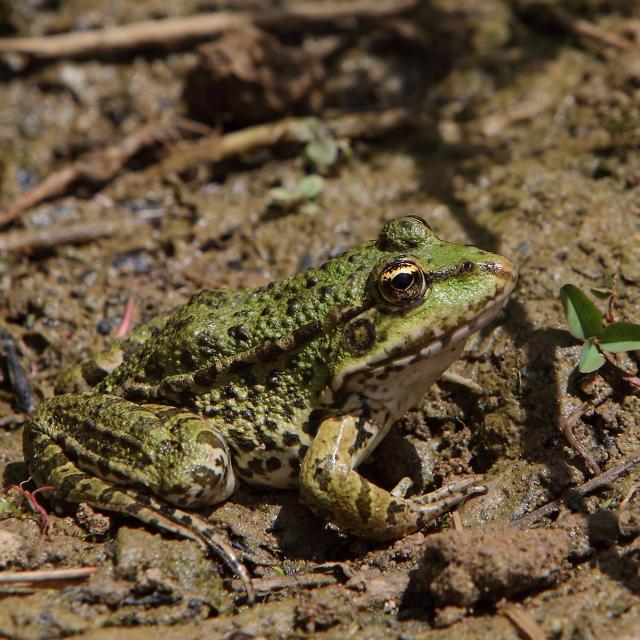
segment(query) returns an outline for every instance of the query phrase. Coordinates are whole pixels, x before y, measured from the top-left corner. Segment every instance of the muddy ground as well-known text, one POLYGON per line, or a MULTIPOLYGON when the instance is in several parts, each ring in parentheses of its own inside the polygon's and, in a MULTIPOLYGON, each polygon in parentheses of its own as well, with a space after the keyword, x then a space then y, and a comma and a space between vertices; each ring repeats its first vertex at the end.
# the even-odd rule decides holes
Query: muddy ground
MULTIPOLYGON (((215 39, 192 38, 39 57, 29 52, 1 54, 0 82, 0 323, 4 332, 0 371, 0 463, 4 469, 0 506, 0 578, 8 571, 98 567, 92 576, 72 582, 0 584, 0 636, 15 638, 148 638, 160 633, 169 638, 530 638, 587 639, 640 637, 640 557, 633 514, 640 503, 637 466, 585 495, 569 491, 592 478, 588 457, 605 473, 637 455, 640 439, 639 393, 608 369, 585 380, 575 372, 581 345, 567 330, 558 296, 562 283, 598 288, 613 274, 618 282, 617 318, 632 321, 640 319, 640 15, 634 1, 576 0, 553 4, 499 1, 435 0, 377 5, 378 13, 343 16, 355 4, 297 3, 323 19, 288 18, 289 3, 273 3, 286 14, 220 32, 215 39), (425 217, 441 237, 508 255, 520 268, 520 282, 502 317, 473 339, 453 371, 477 383, 470 387, 443 381, 392 432, 363 470, 367 477, 389 488, 405 475, 422 491, 458 474, 481 473, 490 491, 460 509, 461 532, 447 519, 427 531, 390 544, 363 542, 326 526, 297 501, 296 493, 243 489, 208 517, 242 547, 261 593, 254 609, 217 560, 205 557, 195 543, 161 535, 134 522, 40 499, 50 512, 47 535, 16 485, 28 478, 21 455, 21 426, 31 398, 14 373, 23 370, 36 400, 51 393, 57 374, 114 339, 129 301, 136 323, 184 302, 200 288, 257 286, 298 272, 375 235, 384 220, 406 211, 425 217), (11 209, 46 178, 74 166, 73 180, 45 200, 11 209), (309 114, 320 120, 288 134, 256 141, 256 125, 309 114), (601 403, 575 422, 574 433, 581 451, 569 446, 559 428, 574 409, 590 399, 601 403), (508 523, 561 496, 560 507, 522 529, 508 523), (303 176, 323 176, 318 192, 295 192, 303 176), (152 131, 128 156, 122 148, 150 122, 152 131), (324 140, 319 160, 305 145, 313 137, 324 140)), ((265 1, 0 1, 0 30, 5 37, 40 36, 223 10, 259 12, 269 7, 265 1)), ((620 365, 635 372, 639 358, 631 353, 620 365)))

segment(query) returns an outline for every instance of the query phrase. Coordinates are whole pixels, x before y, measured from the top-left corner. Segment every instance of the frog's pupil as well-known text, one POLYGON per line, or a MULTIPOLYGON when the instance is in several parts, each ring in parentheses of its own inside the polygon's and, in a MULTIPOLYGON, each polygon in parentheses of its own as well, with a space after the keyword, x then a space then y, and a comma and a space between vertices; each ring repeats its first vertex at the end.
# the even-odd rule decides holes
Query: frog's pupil
POLYGON ((400 290, 405 290, 410 287, 413 283, 414 279, 414 274, 406 272, 402 272, 393 277, 392 282, 393 287, 400 290))

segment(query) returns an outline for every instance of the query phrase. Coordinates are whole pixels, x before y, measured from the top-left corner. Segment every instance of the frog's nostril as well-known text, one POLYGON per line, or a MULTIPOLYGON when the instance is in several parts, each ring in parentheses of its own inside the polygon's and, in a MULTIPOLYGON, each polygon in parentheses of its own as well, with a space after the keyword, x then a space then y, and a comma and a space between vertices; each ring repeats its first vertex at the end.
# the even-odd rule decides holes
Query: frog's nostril
POLYGON ((477 268, 482 271, 512 282, 515 283, 518 278, 518 271, 516 267, 512 262, 505 258, 498 262, 489 261, 478 264, 477 268))

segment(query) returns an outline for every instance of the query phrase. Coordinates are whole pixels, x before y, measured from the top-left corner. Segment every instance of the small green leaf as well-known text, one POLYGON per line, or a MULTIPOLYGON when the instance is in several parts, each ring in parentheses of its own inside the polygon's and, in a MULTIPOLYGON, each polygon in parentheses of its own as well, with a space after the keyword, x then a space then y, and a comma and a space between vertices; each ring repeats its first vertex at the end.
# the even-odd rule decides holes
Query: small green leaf
POLYGON ((602 289, 590 288, 590 292, 596 297, 600 298, 601 299, 607 299, 611 297, 612 295, 612 291, 607 289, 602 289))
POLYGON ((605 363, 605 359, 596 346, 590 339, 584 343, 581 353, 578 370, 583 373, 590 373, 597 370, 605 363))
POLYGON ((315 142, 310 142, 305 149, 305 154, 310 161, 316 165, 326 167, 330 166, 336 161, 338 153, 338 144, 333 140, 323 140, 315 142))
POLYGON ((308 118, 294 126, 293 131, 294 135, 299 142, 309 142, 317 138, 322 129, 322 124, 317 118, 308 118))
POLYGON ((564 309, 567 320, 573 334, 580 339, 587 339, 595 336, 599 336, 603 329, 603 322, 601 314, 590 299, 578 288, 573 285, 564 285, 560 291, 560 296, 564 309))
POLYGON ((324 189, 324 181, 322 177, 314 174, 305 177, 296 184, 294 191, 296 196, 301 199, 313 199, 324 189))
POLYGON ((319 205, 312 201, 310 201, 302 205, 300 209, 300 213, 311 216, 316 215, 320 213, 321 209, 319 205))
POLYGON ((604 329, 599 338, 601 348, 610 352, 618 352, 636 350, 640 349, 640 325, 628 322, 619 322, 609 325, 604 329))

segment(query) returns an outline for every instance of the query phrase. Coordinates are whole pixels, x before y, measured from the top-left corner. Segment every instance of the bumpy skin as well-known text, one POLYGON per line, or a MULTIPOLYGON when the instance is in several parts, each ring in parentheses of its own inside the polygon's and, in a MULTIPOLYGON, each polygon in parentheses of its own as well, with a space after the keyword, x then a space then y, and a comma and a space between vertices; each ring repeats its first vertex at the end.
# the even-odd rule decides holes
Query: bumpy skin
POLYGON ((60 497, 134 515, 146 522, 196 538, 212 538, 205 522, 177 508, 217 504, 233 492, 237 479, 256 485, 282 488, 300 485, 302 500, 336 524, 359 535, 379 539, 400 537, 483 489, 464 480, 424 498, 399 498, 363 480, 354 469, 385 435, 392 421, 417 404, 428 387, 460 353, 467 337, 496 315, 515 283, 518 272, 507 259, 470 247, 441 242, 420 218, 404 217, 387 222, 377 239, 291 279, 244 291, 200 291, 184 306, 139 328, 100 356, 82 363, 63 376, 54 398, 44 401, 34 412, 24 430, 24 453, 30 472, 39 485, 52 485, 60 497))

